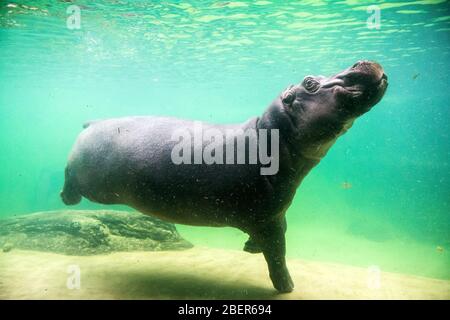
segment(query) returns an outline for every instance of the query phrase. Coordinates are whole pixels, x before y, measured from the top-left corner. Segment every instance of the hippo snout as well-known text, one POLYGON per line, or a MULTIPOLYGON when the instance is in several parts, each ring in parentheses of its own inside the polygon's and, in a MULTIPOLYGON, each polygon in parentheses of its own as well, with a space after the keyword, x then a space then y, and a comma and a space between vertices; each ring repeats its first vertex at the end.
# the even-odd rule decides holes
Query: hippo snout
POLYGON ((348 69, 350 74, 354 72, 358 74, 362 80, 364 80, 370 83, 378 83, 383 80, 387 81, 387 76, 384 72, 382 67, 379 63, 372 61, 363 60, 356 62, 353 66, 348 69))

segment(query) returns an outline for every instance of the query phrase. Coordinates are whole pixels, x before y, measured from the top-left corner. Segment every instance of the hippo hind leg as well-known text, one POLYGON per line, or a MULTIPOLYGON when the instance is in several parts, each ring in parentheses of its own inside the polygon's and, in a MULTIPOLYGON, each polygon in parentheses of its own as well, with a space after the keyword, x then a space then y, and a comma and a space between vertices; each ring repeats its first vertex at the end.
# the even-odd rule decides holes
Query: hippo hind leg
POLYGON ((65 180, 64 184, 63 189, 60 194, 62 201, 67 205, 74 205, 80 202, 81 200, 81 195, 79 192, 76 182, 70 173, 69 168, 65 168, 65 180))

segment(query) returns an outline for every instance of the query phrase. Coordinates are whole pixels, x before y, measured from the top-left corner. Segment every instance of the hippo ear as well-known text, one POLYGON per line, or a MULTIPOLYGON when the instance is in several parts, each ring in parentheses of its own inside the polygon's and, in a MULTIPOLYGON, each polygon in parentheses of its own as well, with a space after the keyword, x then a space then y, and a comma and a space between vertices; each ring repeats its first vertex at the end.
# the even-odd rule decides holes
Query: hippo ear
POLYGON ((292 91, 293 85, 288 88, 282 93, 281 97, 283 104, 288 105, 290 105, 293 101, 295 98, 295 92, 293 89, 292 91))

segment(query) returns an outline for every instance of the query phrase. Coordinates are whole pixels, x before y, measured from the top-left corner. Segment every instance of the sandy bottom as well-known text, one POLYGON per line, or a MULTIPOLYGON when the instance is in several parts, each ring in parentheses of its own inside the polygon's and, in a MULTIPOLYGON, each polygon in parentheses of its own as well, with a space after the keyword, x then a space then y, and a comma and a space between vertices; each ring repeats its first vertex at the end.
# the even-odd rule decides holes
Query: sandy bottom
MULTIPOLYGON (((303 224, 288 223, 288 229, 286 234, 287 254, 288 258, 315 261, 329 262, 366 268, 372 265, 378 266, 382 271, 413 275, 430 278, 450 280, 450 252, 449 247, 439 242, 433 243, 424 243, 398 233, 394 238, 381 241, 374 241, 358 236, 353 235, 346 232, 347 225, 346 221, 326 221, 322 219, 306 217, 311 221, 303 224), (443 247, 444 251, 438 251, 437 246, 443 247)), ((241 251, 249 236, 236 229, 228 228, 193 227, 181 225, 176 226, 182 236, 198 247, 209 247, 241 251)))
POLYGON ((68 256, 49 253, 15 250, 0 254, 0 299, 7 299, 450 299, 450 281, 440 280, 385 272, 350 266, 298 260, 290 260, 288 264, 296 287, 293 293, 279 295, 272 287, 262 255, 254 255, 239 251, 197 247, 184 251, 148 252, 129 252, 95 256, 68 256), (77 284, 73 277, 78 267, 80 271, 80 288, 69 289, 66 283, 77 284))

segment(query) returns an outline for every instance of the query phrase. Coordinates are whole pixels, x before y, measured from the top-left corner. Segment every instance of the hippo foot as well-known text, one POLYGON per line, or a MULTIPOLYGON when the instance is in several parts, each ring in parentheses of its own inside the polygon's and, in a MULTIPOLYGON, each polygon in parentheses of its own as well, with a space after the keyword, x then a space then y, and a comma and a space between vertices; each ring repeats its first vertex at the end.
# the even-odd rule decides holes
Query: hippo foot
POLYGON ((275 288, 277 290, 281 293, 288 293, 292 292, 294 288, 294 284, 287 269, 283 269, 285 270, 280 270, 280 271, 275 273, 275 272, 270 274, 270 277, 275 288))
POLYGON ((60 192, 60 196, 65 205, 74 205, 80 202, 81 200, 81 195, 76 193, 70 193, 65 190, 60 192))

